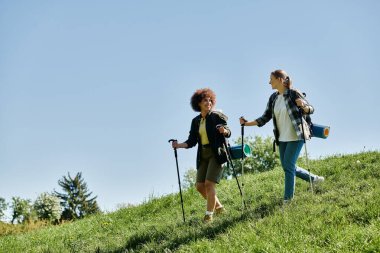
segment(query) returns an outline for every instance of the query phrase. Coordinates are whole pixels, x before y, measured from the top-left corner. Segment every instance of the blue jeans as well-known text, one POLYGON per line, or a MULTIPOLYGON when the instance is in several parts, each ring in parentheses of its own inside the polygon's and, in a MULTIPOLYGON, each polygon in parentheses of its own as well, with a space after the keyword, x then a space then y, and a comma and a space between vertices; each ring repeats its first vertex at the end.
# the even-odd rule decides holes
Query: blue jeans
POLYGON ((279 142, 280 159, 283 169, 285 173, 285 183, 284 200, 290 200, 293 198, 295 189, 295 178, 296 176, 304 180, 309 182, 311 176, 311 180, 315 179, 316 175, 310 173, 310 176, 308 171, 300 167, 296 167, 296 162, 302 149, 304 143, 302 139, 298 141, 284 142, 279 142))

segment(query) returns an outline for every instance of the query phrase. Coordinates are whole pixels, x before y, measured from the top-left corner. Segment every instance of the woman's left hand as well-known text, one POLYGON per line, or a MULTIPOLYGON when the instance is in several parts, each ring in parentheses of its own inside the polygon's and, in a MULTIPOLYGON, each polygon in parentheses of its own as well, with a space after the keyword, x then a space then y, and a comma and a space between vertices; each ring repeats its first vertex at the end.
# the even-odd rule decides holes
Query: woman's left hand
POLYGON ((308 113, 310 112, 310 108, 308 107, 306 102, 302 99, 299 98, 295 100, 298 107, 300 107, 303 111, 304 113, 308 113))
POLYGON ((304 107, 306 104, 304 100, 300 98, 296 99, 295 101, 298 107, 304 107))
POLYGON ((228 132, 227 131, 223 126, 222 126, 218 127, 218 129, 219 133, 224 135, 228 132))

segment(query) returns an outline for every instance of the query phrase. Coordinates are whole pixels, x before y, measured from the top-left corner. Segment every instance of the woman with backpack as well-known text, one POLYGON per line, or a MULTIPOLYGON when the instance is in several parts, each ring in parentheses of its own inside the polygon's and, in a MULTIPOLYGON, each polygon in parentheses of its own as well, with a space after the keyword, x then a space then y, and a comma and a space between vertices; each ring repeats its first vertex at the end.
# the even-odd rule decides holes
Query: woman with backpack
POLYGON ((187 140, 182 143, 172 142, 172 148, 191 148, 198 144, 197 159, 196 166, 197 170, 196 183, 196 188, 201 195, 207 200, 207 210, 204 218, 204 222, 208 222, 212 221, 214 212, 217 214, 223 213, 225 210, 221 203, 216 195, 216 185, 221 179, 223 171, 222 164, 227 161, 225 138, 231 137, 231 132, 227 125, 227 118, 222 112, 213 111, 216 101, 216 96, 214 92, 208 88, 196 90, 191 99, 191 105, 194 111, 201 112, 192 121, 189 135, 187 140))
POLYGON ((324 177, 318 176, 310 173, 306 170, 297 166, 296 163, 304 143, 304 138, 310 138, 310 132, 308 126, 303 119, 302 115, 308 115, 313 113, 314 109, 300 92, 292 89, 292 81, 288 74, 283 70, 275 70, 270 75, 270 82, 272 89, 277 90, 270 97, 264 114, 260 117, 253 121, 248 121, 241 117, 240 124, 246 126, 257 126, 261 127, 273 118, 275 140, 275 144, 279 146, 280 159, 285 175, 284 205, 294 198, 295 184, 295 176, 307 181, 312 180, 312 183, 318 183, 324 181, 324 177))

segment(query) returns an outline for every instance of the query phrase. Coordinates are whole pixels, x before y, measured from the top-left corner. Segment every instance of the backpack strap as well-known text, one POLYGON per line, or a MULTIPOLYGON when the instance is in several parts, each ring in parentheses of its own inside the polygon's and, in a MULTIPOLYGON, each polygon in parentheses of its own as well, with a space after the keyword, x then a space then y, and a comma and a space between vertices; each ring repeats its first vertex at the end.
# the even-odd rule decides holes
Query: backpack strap
POLYGON ((307 101, 305 97, 306 97, 306 93, 302 92, 302 93, 299 91, 295 89, 291 89, 289 93, 290 95, 291 100, 294 104, 299 110, 299 113, 301 117, 305 120, 309 127, 310 135, 311 136, 313 135, 312 131, 313 127, 313 124, 310 115, 306 113, 303 113, 303 110, 299 107, 297 105, 295 100, 298 98, 299 98, 303 99, 307 101), (298 97, 296 96, 297 94, 298 96, 298 97))

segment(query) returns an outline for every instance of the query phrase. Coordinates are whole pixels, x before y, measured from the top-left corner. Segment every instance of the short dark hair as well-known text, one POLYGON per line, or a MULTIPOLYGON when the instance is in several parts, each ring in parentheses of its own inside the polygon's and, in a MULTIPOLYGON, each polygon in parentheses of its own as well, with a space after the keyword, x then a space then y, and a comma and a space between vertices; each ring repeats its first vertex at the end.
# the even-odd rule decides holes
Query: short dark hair
POLYGON ((191 104, 193 110, 197 112, 200 112, 201 110, 199 104, 205 97, 209 97, 213 105, 213 107, 216 103, 216 96, 214 92, 211 89, 207 88, 203 88, 195 91, 191 98, 190 104, 191 104))

